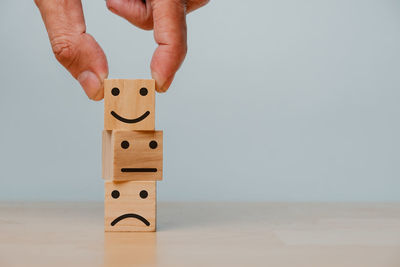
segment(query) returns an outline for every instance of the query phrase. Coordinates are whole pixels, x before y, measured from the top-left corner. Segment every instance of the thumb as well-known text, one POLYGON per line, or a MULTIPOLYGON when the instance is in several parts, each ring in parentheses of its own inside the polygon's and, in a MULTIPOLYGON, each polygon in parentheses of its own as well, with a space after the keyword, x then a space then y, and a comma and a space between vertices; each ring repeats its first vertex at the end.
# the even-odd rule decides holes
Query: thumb
POLYGON ((103 97, 103 81, 108 75, 108 67, 106 58, 104 52, 92 36, 86 33, 81 33, 81 34, 69 36, 62 36, 52 39, 51 40, 52 49, 57 59, 71 74, 80 84, 89 98, 95 100, 101 100, 103 97))
POLYGON ((86 33, 86 28, 81 4, 80 0, 58 1, 36 0, 35 1, 40 11, 47 30, 53 51, 57 59, 79 82, 90 99, 99 100, 103 99, 103 89, 102 82, 108 75, 108 67, 106 58, 104 52, 92 36, 86 33))

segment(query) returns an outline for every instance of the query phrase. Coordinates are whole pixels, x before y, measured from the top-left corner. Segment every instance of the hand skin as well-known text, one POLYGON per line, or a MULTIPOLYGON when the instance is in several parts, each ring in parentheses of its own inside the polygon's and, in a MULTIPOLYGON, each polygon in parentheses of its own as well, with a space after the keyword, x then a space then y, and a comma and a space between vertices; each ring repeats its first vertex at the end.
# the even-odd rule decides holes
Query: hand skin
MULTIPOLYGON (((82 7, 81 0, 34 0, 40 11, 47 30, 51 45, 56 58, 79 82, 90 99, 95 100, 100 100, 104 97, 103 86, 103 81, 108 75, 108 66, 105 54, 94 38, 86 32, 86 27, 82 7)), ((154 30, 154 38, 158 46, 153 55, 150 65, 152 76, 156 81, 156 91, 165 92, 170 86, 178 69, 186 56, 187 48, 186 14, 206 4, 209 0, 106 0, 107 8, 115 14, 121 16, 134 25, 145 30, 154 30)))

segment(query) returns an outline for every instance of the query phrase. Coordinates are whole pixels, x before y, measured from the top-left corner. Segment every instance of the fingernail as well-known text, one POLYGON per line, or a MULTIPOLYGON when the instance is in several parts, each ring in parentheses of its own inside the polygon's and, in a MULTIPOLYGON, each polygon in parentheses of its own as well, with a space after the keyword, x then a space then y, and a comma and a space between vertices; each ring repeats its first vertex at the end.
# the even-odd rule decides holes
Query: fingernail
POLYGON ((165 80, 166 79, 161 79, 159 74, 156 72, 152 72, 152 76, 153 78, 156 82, 156 91, 161 92, 166 92, 170 86, 174 78, 174 75, 170 76, 169 78, 165 80))
POLYGON ((97 76, 93 72, 89 71, 83 71, 77 78, 78 81, 82 87, 89 98, 93 100, 100 100, 102 97, 103 92, 102 83, 97 76))

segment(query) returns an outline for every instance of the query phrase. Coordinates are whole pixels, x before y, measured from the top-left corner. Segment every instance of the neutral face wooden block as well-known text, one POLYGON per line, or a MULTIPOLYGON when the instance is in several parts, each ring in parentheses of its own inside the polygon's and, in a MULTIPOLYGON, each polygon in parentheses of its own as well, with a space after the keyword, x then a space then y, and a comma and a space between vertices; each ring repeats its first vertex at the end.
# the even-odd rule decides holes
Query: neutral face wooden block
POLYGON ((137 181, 149 181, 162 180, 163 156, 163 131, 124 131, 120 130, 108 131, 103 131, 103 167, 102 174, 103 178, 107 180, 122 181, 134 180, 137 181))
POLYGON ((119 129, 130 130, 154 130, 155 126, 155 81, 151 79, 147 80, 143 79, 132 80, 128 79, 104 79, 104 130, 111 130, 119 129))
POLYGON ((156 181, 135 181, 119 182, 105 181, 105 198, 104 202, 105 212, 105 231, 156 231, 156 181))

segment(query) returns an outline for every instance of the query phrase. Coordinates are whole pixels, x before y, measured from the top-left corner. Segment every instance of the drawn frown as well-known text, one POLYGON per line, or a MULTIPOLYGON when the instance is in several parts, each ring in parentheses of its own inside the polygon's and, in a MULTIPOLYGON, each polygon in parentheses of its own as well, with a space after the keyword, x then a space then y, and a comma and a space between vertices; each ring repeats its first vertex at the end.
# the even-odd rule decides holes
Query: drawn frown
POLYGON ((109 181, 105 183, 105 228, 109 231, 123 231, 128 230, 147 231, 151 231, 155 230, 155 213, 156 191, 156 181, 130 181, 117 183, 109 181))

